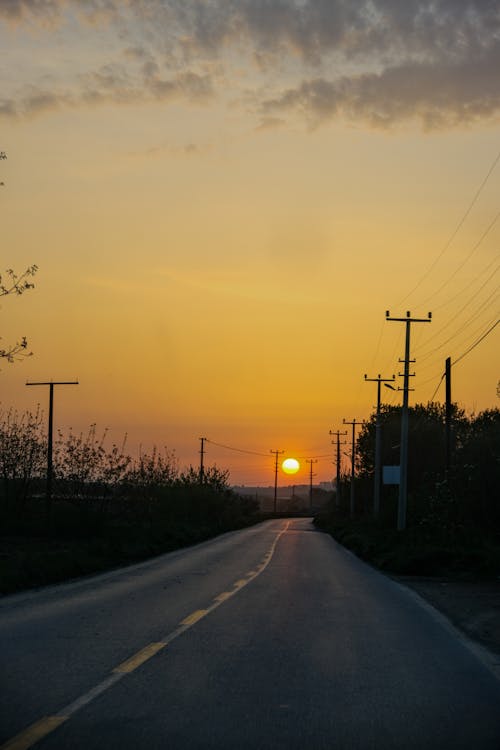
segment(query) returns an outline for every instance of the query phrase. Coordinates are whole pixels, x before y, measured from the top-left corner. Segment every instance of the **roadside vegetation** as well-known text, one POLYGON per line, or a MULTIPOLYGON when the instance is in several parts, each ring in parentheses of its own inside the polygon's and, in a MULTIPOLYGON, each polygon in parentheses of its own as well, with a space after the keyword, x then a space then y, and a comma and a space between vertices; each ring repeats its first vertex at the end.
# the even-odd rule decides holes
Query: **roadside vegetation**
POLYGON ((5 593, 64 580, 136 561, 207 539, 220 533, 259 521, 258 506, 254 499, 241 497, 229 488, 229 472, 213 466, 205 468, 202 483, 198 470, 192 466, 181 471, 174 452, 153 450, 134 459, 125 451, 125 445, 107 444, 107 433, 98 434, 95 424, 84 434, 59 434, 54 443, 52 496, 48 499, 46 493, 47 446, 44 415, 39 411, 20 414, 10 411, 0 415, 0 592, 5 593))
MULTIPOLYGON (((398 486, 382 486, 380 516, 374 519, 373 506, 375 415, 364 425, 357 442, 357 472, 354 514, 350 513, 350 477, 342 477, 340 494, 315 520, 316 525, 329 533, 360 557, 386 571, 399 575, 428 576, 436 575, 463 578, 498 578, 500 574, 500 409, 492 409, 469 417, 455 407, 453 418, 453 442, 452 461, 449 470, 445 470, 445 411, 443 406, 435 403, 417 405, 410 409, 407 528, 403 531, 396 531, 398 486)), ((399 461, 400 407, 382 406, 382 465, 396 465, 399 461)))

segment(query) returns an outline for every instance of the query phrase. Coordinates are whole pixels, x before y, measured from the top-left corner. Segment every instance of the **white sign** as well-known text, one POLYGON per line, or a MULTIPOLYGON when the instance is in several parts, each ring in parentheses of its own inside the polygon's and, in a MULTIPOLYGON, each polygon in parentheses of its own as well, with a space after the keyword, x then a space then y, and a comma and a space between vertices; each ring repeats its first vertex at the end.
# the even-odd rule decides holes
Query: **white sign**
POLYGON ((400 468, 399 464, 394 466, 383 466, 383 483, 387 485, 400 485, 400 468))

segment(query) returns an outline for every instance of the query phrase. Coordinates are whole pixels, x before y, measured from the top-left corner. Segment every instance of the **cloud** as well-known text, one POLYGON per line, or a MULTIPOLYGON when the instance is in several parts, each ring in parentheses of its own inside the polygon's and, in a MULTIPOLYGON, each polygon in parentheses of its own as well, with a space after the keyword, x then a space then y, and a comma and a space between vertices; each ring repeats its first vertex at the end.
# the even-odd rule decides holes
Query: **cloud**
POLYGON ((65 14, 73 11, 81 21, 94 25, 100 25, 111 22, 119 17, 120 13, 130 5, 133 0, 81 0, 0 0, 0 17, 17 25, 21 23, 42 24, 46 26, 64 24, 65 14))
POLYGON ((174 74, 169 77, 159 77, 156 68, 150 67, 139 76, 130 75, 126 69, 118 65, 106 65, 95 71, 79 76, 78 83, 71 91, 62 89, 49 91, 42 87, 30 86, 14 97, 0 100, 0 117, 14 118, 19 117, 30 117, 63 107, 94 106, 105 104, 135 104, 145 102, 155 102, 166 103, 175 99, 182 99, 194 103, 206 103, 213 95, 213 87, 210 76, 198 74, 188 70, 174 74))
POLYGON ((415 62, 386 68, 380 73, 368 73, 335 79, 313 78, 304 80, 294 87, 287 88, 277 96, 263 102, 261 109, 265 116, 287 112, 300 112, 313 127, 339 116, 355 121, 365 121, 372 127, 385 128, 408 119, 419 119, 426 130, 471 123, 479 119, 499 117, 500 109, 500 78, 495 71, 500 70, 500 48, 485 58, 474 63, 441 65, 415 62))
POLYGON ((31 18, 37 17, 42 19, 49 20, 59 16, 61 9, 61 4, 56 0, 3 0, 0 4, 0 16, 12 22, 21 22, 31 18))
POLYGON ((256 131, 263 132, 276 129, 279 129, 286 126, 286 120, 277 117, 267 116, 263 116, 260 121, 256 128, 255 127, 256 131))
POLYGON ((131 153, 130 156, 137 157, 154 157, 162 155, 176 157, 193 157, 204 156, 208 154, 213 150, 213 146, 209 143, 203 144, 188 142, 182 145, 166 142, 149 148, 131 153))
MULTIPOLYGON (((206 105, 217 93, 230 93, 241 102, 241 77, 251 80, 255 111, 263 118, 258 129, 272 126, 279 115, 300 113, 310 125, 341 117, 385 127, 410 119, 419 119, 425 127, 450 127, 480 119, 497 118, 500 111, 500 94, 497 82, 500 57, 500 5, 497 0, 214 0, 148 0, 147 4, 125 0, 1 0, 0 19, 22 26, 59 26, 59 32, 78 23, 97 26, 114 41, 106 51, 108 59, 119 54, 122 58, 110 62, 110 71, 92 71, 50 92, 35 79, 29 82, 45 94, 47 109, 52 95, 53 106, 111 102, 167 101, 178 99, 206 105), (219 75, 214 75, 214 60, 219 67, 219 75)), ((0 102, 0 114, 42 112, 43 105, 19 91, 0 102)))

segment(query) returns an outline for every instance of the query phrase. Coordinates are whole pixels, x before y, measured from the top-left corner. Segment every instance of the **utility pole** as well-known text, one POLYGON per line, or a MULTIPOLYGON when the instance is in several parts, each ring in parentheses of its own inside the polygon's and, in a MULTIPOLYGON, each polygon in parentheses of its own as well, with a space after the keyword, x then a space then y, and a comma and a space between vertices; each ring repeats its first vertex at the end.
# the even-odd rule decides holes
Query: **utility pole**
POLYGON ((351 463, 351 471, 350 494, 350 518, 353 519, 354 517, 355 482, 355 463, 356 449, 355 432, 356 426, 360 427, 365 421, 357 422, 355 417, 353 421, 347 421, 343 418, 343 424, 348 425, 352 425, 352 440, 351 463))
POLYGON ((53 470, 53 415, 54 385, 77 385, 79 381, 49 381, 47 382, 27 382, 25 386, 49 386, 49 409, 48 432, 47 459, 46 494, 46 510, 47 522, 50 521, 52 498, 53 470))
POLYGON ((200 460, 199 481, 200 485, 204 483, 204 452, 205 454, 204 444, 207 439, 206 437, 201 437, 199 438, 201 446, 200 451, 200 460))
POLYGON ((375 378, 368 378, 366 374, 364 376, 365 382, 377 382, 377 399, 376 422, 375 447, 374 485, 373 512, 375 518, 378 518, 380 507, 381 469, 381 384, 395 381, 395 375, 390 378, 382 378, 380 374, 375 378))
POLYGON ((278 475, 278 456, 284 453, 284 450, 271 450, 270 453, 275 455, 275 470, 274 493, 274 514, 276 514, 277 508, 277 497, 278 475))
POLYGON ((398 362, 404 362, 404 375, 398 374, 399 376, 404 378, 403 385, 403 403, 401 421, 400 462, 400 479, 399 490, 397 527, 399 531, 404 530, 406 526, 407 493, 408 471, 408 418, 409 386, 409 378, 414 376, 414 373, 410 374, 409 368, 411 363, 416 361, 410 359, 410 339, 411 323, 427 322, 431 322, 432 316, 431 312, 428 313, 428 317, 424 319, 416 318, 412 318, 408 310, 405 318, 390 318, 390 311, 386 311, 386 320, 400 322, 404 322, 406 326, 405 347, 405 359, 398 362))
MULTIPOLYGON (((340 449, 341 442, 340 441, 340 435, 347 435, 347 431, 342 432, 338 430, 334 432, 330 430, 329 433, 332 436, 336 436, 336 474, 336 507, 339 508, 340 502, 340 466, 341 462, 340 449)), ((335 443, 332 439, 332 444, 335 444, 335 443)))
POLYGON ((445 409, 445 466, 447 479, 449 479, 451 466, 452 450, 452 410, 451 387, 451 357, 448 357, 445 362, 445 398, 446 400, 445 409))
POLYGON ((310 464, 310 476, 309 497, 310 511, 312 514, 312 507, 313 485, 313 464, 317 463, 318 459, 306 459, 306 462, 310 464))

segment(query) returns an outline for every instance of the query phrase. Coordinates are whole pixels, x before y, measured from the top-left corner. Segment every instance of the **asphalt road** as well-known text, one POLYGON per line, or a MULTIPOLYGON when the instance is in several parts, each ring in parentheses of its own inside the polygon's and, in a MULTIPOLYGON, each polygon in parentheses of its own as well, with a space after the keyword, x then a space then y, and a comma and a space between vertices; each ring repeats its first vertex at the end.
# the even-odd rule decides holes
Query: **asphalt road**
POLYGON ((240 749, 417 750, 500 750, 500 682, 464 642, 409 591, 368 567, 312 526, 310 519, 273 520, 130 568, 75 582, 0 600, 0 749, 19 750, 31 747, 51 749, 162 750, 240 749))

